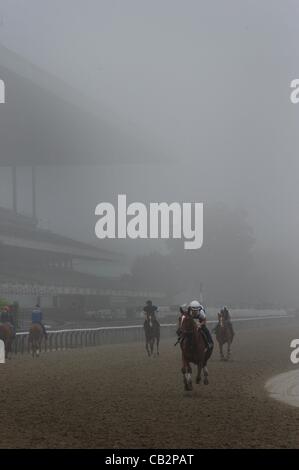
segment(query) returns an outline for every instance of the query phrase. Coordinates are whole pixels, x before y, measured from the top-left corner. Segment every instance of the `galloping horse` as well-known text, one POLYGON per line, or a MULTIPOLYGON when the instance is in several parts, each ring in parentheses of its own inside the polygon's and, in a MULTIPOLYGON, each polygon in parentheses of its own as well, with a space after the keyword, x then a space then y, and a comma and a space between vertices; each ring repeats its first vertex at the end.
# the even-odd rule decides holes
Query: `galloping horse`
POLYGON ((180 319, 179 332, 180 330, 180 345, 182 353, 182 371, 185 390, 190 392, 193 388, 192 381, 192 369, 190 363, 193 363, 197 365, 197 372, 196 383, 199 384, 201 380, 201 372, 204 371, 204 384, 206 385, 209 383, 208 378, 207 362, 212 353, 212 350, 207 350, 203 337, 193 318, 188 314, 184 314, 180 319))
POLYGON ((225 320, 223 312, 219 312, 221 313, 218 313, 218 324, 214 330, 216 334, 216 338, 218 342, 219 346, 221 360, 229 360, 230 356, 231 344, 233 340, 234 335, 231 327, 229 321, 225 320), (226 342, 227 344, 227 356, 225 357, 223 353, 223 346, 226 342))
POLYGON ((33 358, 36 356, 38 357, 40 353, 41 349, 41 345, 44 334, 43 330, 41 325, 37 323, 33 323, 30 328, 29 331, 29 338, 28 340, 29 344, 29 348, 31 344, 31 350, 33 358))
POLYGON ((3 340, 5 348, 5 354, 7 359, 10 359, 9 354, 11 353, 12 347, 12 343, 15 337, 14 331, 12 326, 9 322, 5 322, 1 324, 0 325, 0 339, 3 340))
POLYGON ((146 350, 149 356, 153 355, 154 349, 154 344, 156 340, 156 351, 158 356, 159 354, 160 331, 160 325, 157 319, 152 315, 148 315, 144 322, 144 330, 145 336, 146 350))

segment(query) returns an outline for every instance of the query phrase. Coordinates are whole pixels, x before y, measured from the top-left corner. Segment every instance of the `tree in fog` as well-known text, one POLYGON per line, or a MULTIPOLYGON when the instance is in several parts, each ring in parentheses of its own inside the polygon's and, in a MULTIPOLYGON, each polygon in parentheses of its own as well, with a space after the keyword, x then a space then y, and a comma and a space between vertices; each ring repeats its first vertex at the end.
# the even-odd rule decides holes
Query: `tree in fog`
POLYGON ((248 223, 245 212, 230 209, 223 205, 206 207, 204 213, 204 241, 201 249, 192 251, 184 250, 182 241, 169 240, 170 257, 176 268, 186 289, 191 286, 195 293, 197 285, 199 296, 200 282, 203 286, 205 303, 218 305, 225 303, 229 304, 250 305, 255 296, 253 291, 252 281, 254 269, 253 260, 253 247, 255 242, 251 228, 248 223))
MULTIPOLYGON (((204 297, 205 303, 217 305, 225 303, 232 305, 251 305, 257 301, 257 297, 253 251, 255 240, 245 212, 230 209, 223 205, 206 207, 204 214, 204 240, 202 248, 198 250, 185 250, 183 240, 169 240, 167 243, 169 251, 166 255, 155 253, 136 257, 132 265, 130 279, 136 287, 146 287, 162 291, 171 296, 191 289, 199 297, 201 282, 204 287, 204 297)), ((182 298, 182 302, 189 299, 182 298)))

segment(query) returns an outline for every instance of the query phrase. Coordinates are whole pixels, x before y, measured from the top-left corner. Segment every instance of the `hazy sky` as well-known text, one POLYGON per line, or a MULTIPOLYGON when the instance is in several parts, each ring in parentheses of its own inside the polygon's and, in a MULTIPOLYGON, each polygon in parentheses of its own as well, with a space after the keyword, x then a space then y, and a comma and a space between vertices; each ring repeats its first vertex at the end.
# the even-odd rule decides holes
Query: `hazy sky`
MULTIPOLYGON (((196 201, 208 204, 219 201, 247 210, 259 243, 280 249, 297 246, 299 220, 298 211, 298 144, 299 106, 292 105, 289 99, 291 79, 299 77, 298 27, 299 5, 298 1, 254 0, 199 1, 155 0, 0 0, 0 42, 34 63, 74 86, 97 101, 100 114, 129 127, 146 142, 153 142, 167 153, 171 161, 161 166, 118 166, 38 169, 38 216, 48 219, 49 228, 86 240, 93 240, 94 210, 96 204, 104 200, 114 200, 117 194, 125 192, 132 201, 196 201)), ((21 184, 20 209, 28 210, 28 175, 22 169, 19 173, 21 184)), ((0 198, 8 205, 8 183, 5 171, 1 170, 0 198)), ((136 242, 131 242, 131 248, 140 247, 136 242)))

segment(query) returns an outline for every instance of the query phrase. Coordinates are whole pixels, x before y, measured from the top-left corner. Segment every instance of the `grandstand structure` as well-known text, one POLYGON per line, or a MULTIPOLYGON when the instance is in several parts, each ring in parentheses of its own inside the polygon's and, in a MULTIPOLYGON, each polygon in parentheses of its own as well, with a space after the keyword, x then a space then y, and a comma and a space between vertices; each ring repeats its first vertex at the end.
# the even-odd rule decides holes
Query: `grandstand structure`
POLYGON ((36 188, 35 175, 37 166, 126 163, 145 161, 146 153, 140 144, 118 128, 101 117, 95 107, 90 106, 86 97, 80 97, 78 93, 50 74, 39 69, 0 44, 0 78, 5 84, 5 102, 0 105, 0 169, 8 166, 11 170, 11 204, 9 208, 0 207, 0 296, 12 302, 17 301, 21 308, 31 307, 38 301, 46 308, 57 313, 69 312, 81 314, 85 311, 103 308, 118 311, 141 305, 147 297, 157 300, 162 297, 161 293, 135 289, 125 280, 110 279, 80 272, 75 269, 76 260, 88 260, 99 263, 114 263, 118 256, 97 247, 68 238, 40 228, 36 208, 36 188), (18 166, 27 166, 32 168, 31 190, 32 194, 32 209, 29 215, 23 215, 18 212, 18 183, 17 172, 18 166))
POLYGON ((12 209, 17 212, 18 189, 17 184, 17 166, 29 166, 32 171, 32 213, 36 218, 36 167, 48 165, 88 165, 140 163, 152 162, 155 154, 146 146, 141 143, 134 133, 129 129, 123 130, 124 124, 108 118, 99 105, 95 104, 88 96, 83 95, 61 80, 30 63, 22 57, 0 44, 0 79, 5 83, 5 103, 0 106, 0 166, 11 167, 12 209))
POLYGON ((103 309, 114 311, 116 315, 120 313, 125 314, 127 310, 141 305, 147 297, 158 300, 164 296, 160 293, 147 290, 135 290, 128 281, 105 278, 77 271, 74 267, 75 260, 89 260, 96 263, 112 263, 117 261, 117 255, 94 246, 65 237, 43 229, 39 228, 37 220, 32 217, 18 214, 11 210, 0 207, 0 297, 7 298, 10 302, 17 301, 22 308, 31 308, 38 301, 48 310, 56 314, 69 314, 81 317, 85 312, 103 309))

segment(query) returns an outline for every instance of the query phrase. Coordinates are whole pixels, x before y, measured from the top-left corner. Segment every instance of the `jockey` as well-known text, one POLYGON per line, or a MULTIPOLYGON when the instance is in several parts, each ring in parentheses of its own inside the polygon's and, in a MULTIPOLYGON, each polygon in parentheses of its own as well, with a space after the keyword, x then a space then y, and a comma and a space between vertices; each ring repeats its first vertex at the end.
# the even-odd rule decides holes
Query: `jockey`
POLYGON ((209 350, 213 349, 214 343, 210 332, 206 325, 206 316, 205 311, 203 307, 197 300, 194 300, 189 303, 188 311, 196 321, 197 319, 198 321, 200 330, 201 328, 202 335, 206 344, 207 349, 209 350))
POLYGON ((145 312, 146 320, 150 320, 150 316, 153 321, 157 321, 156 316, 157 311, 158 313, 158 307, 154 305, 153 305, 151 300, 147 300, 146 304, 143 309, 144 314, 145 312))
POLYGON ((43 320, 43 314, 39 305, 40 304, 37 304, 32 312, 32 324, 39 324, 42 328, 42 329, 46 340, 48 336, 44 325, 42 322, 43 320))

